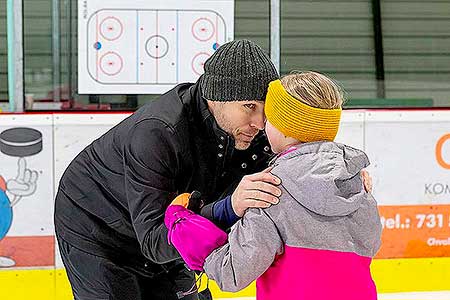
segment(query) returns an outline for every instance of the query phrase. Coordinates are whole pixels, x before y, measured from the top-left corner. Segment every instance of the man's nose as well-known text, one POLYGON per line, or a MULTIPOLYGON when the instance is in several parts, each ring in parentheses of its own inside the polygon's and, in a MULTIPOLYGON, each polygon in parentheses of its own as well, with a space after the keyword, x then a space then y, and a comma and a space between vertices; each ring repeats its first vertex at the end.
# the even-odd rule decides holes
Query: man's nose
POLYGON ((252 120, 251 126, 258 129, 259 130, 263 130, 265 126, 265 117, 264 113, 260 113, 262 114, 258 114, 253 117, 252 120))

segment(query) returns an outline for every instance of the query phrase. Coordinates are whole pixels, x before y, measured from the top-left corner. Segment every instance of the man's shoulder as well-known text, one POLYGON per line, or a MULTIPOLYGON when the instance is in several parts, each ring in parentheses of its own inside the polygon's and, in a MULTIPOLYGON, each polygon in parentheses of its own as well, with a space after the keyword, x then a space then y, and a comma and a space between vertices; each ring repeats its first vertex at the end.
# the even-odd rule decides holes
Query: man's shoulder
POLYGON ((156 99, 144 105, 136 112, 137 116, 136 123, 148 119, 155 119, 160 121, 171 127, 175 127, 184 122, 188 117, 188 111, 186 108, 186 99, 190 96, 185 95, 192 86, 192 83, 183 83, 176 86, 156 99))

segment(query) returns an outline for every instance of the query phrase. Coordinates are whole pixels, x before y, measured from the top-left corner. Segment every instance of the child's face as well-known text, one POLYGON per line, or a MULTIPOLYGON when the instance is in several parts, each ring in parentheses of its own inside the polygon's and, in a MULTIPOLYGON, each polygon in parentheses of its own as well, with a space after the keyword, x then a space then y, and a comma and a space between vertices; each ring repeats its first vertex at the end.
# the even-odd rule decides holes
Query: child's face
POLYGON ((285 146, 285 136, 277 129, 267 120, 266 119, 265 130, 267 136, 273 152, 275 153, 279 153, 285 150, 284 148, 285 146))

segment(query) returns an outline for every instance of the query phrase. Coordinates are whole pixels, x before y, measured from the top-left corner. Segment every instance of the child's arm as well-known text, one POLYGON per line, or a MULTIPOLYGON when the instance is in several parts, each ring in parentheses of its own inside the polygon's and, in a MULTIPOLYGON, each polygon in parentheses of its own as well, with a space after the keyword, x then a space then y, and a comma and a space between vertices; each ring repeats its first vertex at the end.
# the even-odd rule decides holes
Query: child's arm
POLYGON ((235 224, 228 236, 229 243, 215 250, 207 257, 204 265, 204 269, 210 279, 216 281, 222 291, 236 292, 246 287, 260 276, 268 269, 275 259, 275 257, 283 252, 283 243, 276 227, 274 223, 265 210, 261 209, 249 209, 244 216, 241 221, 235 224))
POLYGON ((195 213, 187 208, 192 206, 193 200, 195 201, 194 193, 184 193, 175 198, 166 210, 165 215, 164 222, 168 230, 168 242, 174 246, 190 269, 199 271, 203 269, 203 265, 206 258, 213 250, 227 243, 227 234, 209 220, 195 213))

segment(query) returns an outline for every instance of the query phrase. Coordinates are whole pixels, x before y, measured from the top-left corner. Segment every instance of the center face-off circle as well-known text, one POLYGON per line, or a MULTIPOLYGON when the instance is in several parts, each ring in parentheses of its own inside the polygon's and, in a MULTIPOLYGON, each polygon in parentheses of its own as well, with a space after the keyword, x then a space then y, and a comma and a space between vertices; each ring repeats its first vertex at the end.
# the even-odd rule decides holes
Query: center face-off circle
POLYGON ((151 37, 146 41, 145 48, 147 53, 150 57, 155 59, 159 59, 163 57, 168 53, 169 47, 168 41, 163 37, 159 35, 155 35, 151 37))

